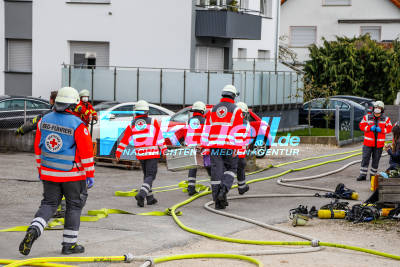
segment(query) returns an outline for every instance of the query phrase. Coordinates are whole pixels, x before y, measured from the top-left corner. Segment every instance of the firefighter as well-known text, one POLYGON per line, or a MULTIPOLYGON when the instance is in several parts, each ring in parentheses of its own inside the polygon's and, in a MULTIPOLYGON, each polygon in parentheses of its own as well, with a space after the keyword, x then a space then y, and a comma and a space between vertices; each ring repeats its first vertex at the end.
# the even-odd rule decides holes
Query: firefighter
POLYGON ((224 209, 228 206, 227 195, 231 187, 237 171, 237 156, 235 155, 236 149, 241 149, 236 143, 233 131, 239 127, 243 126, 243 119, 242 112, 235 104, 235 99, 239 94, 236 88, 232 85, 226 85, 222 91, 222 98, 218 104, 213 107, 206 117, 206 124, 204 128, 202 139, 204 138, 205 146, 210 149, 211 163, 211 182, 212 194, 216 209, 224 209))
POLYGON ((93 153, 90 134, 85 126, 80 119, 73 115, 73 111, 75 107, 79 102, 79 94, 74 88, 68 87, 64 87, 59 90, 55 102, 54 112, 47 114, 39 121, 37 129, 34 147, 38 171, 43 184, 43 199, 40 206, 19 247, 20 254, 28 255, 35 240, 43 233, 48 221, 54 213, 63 195, 66 197, 66 209, 64 229, 63 233, 62 254, 83 253, 84 247, 77 244, 77 240, 80 224, 80 217, 87 198, 87 189, 92 187, 94 183, 94 170, 93 153))
POLYGON ((117 162, 121 157, 122 153, 129 143, 130 138, 132 137, 133 144, 135 151, 136 158, 140 161, 144 177, 144 182, 141 187, 138 194, 135 197, 137 201, 137 205, 140 207, 144 207, 144 200, 146 199, 148 205, 152 205, 158 202, 156 198, 154 198, 152 191, 152 185, 156 177, 158 161, 160 157, 160 151, 163 156, 167 148, 158 121, 148 116, 149 108, 149 104, 143 100, 139 100, 135 106, 135 116, 131 124, 127 127, 121 140, 117 148, 116 155, 117 162))
POLYGON ((80 102, 79 103, 76 107, 74 111, 75 111, 75 115, 81 118, 85 125, 88 126, 91 121, 92 120, 96 121, 98 120, 97 113, 89 102, 89 97, 90 95, 88 90, 84 89, 82 90, 81 90, 79 94, 80 98, 80 102))
POLYGON ((373 114, 369 114, 365 115, 359 125, 360 129, 364 132, 364 143, 362 151, 362 159, 360 171, 360 175, 357 179, 357 181, 361 181, 366 180, 370 159, 372 155, 372 162, 370 172, 370 176, 375 176, 378 170, 379 162, 385 142, 385 135, 391 132, 392 126, 390 118, 384 115, 384 103, 381 101, 377 101, 374 103, 373 114))
POLYGON ((242 111, 244 120, 243 123, 243 127, 237 135, 242 143, 242 149, 238 149, 238 164, 237 169, 238 191, 241 196, 249 190, 249 186, 246 182, 245 172, 247 147, 249 143, 251 137, 250 130, 250 124, 248 120, 249 112, 247 104, 243 102, 239 102, 236 104, 242 111))
POLYGON ((32 121, 27 122, 18 128, 15 133, 17 135, 21 135, 21 136, 30 132, 37 129, 37 124, 42 117, 47 114, 53 111, 54 102, 57 95, 57 91, 52 91, 50 95, 49 104, 51 105, 50 109, 43 114, 41 114, 32 119, 32 121))
MULTIPOLYGON (((192 105, 191 112, 193 112, 192 116, 189 120, 187 126, 187 131, 185 139, 185 144, 188 146, 196 146, 198 150, 201 150, 201 136, 205 122, 205 118, 206 106, 203 102, 197 101, 192 105)), ((187 187, 188 195, 190 196, 194 195, 196 192, 195 188, 196 182, 197 168, 189 169, 188 178, 188 189, 187 187)), ((211 170, 210 166, 205 166, 208 174, 211 176, 211 170)), ((205 163, 209 155, 205 155, 203 156, 205 163)))

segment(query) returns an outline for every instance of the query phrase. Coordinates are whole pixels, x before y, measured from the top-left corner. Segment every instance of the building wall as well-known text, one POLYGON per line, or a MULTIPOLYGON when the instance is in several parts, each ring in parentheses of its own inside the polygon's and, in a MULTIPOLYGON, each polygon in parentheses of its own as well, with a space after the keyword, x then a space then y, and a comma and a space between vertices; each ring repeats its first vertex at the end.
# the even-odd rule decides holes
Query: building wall
MULTIPOLYGON (((247 48, 247 58, 258 58, 258 50, 265 50, 270 51, 271 58, 273 58, 275 53, 275 45, 276 13, 276 6, 277 0, 272 0, 272 5, 271 10, 272 18, 262 18, 262 29, 261 40, 233 40, 233 58, 238 58, 238 48, 247 48)), ((250 0, 249 5, 249 9, 256 10, 260 10, 260 1, 250 0)))
POLYGON ((61 84, 61 63, 70 63, 70 49, 67 41, 86 41, 109 42, 110 56, 110 65, 126 66, 190 68, 192 29, 192 1, 182 0, 153 0, 139 1, 111 0, 111 4, 73 4, 63 0, 35 0, 33 6, 33 95, 47 97, 50 91, 58 88, 61 84))
MULTIPOLYGON (((338 19, 400 19, 400 9, 393 4, 390 0, 352 0, 352 6, 322 6, 323 0, 288 0, 281 6, 281 20, 280 35, 290 36, 290 26, 317 26, 317 44, 321 44, 321 38, 324 37, 328 40, 334 39, 336 35, 352 37, 360 35, 360 26, 381 26, 381 40, 392 40, 400 37, 400 23, 394 23, 390 24, 382 23, 367 23, 348 24, 338 23, 338 19)), ((298 54, 298 61, 305 61, 308 57, 308 48, 293 48, 298 54)))
POLYGON ((3 95, 5 92, 4 69, 5 67, 5 53, 4 48, 5 44, 4 29, 5 31, 4 18, 4 1, 0 1, 0 95, 3 95))

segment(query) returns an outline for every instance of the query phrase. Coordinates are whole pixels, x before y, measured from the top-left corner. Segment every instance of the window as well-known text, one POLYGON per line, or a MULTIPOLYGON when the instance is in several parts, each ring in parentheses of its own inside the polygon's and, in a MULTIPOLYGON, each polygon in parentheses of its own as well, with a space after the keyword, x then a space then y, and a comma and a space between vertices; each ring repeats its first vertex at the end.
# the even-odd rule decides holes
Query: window
POLYGON ((381 40, 381 27, 379 26, 361 26, 361 35, 369 34, 372 40, 379 41, 381 40))
POLYGON ((11 100, 8 100, 0 102, 0 111, 6 111, 10 109, 11 100))
POLYGON ((163 112, 163 111, 153 107, 149 107, 149 115, 168 115, 167 113, 163 112))
POLYGON ((350 109, 350 105, 346 104, 347 103, 342 102, 342 104, 340 108, 342 110, 349 110, 350 109))
POLYGON ((79 3, 96 4, 110 4, 111 2, 111 0, 68 0, 65 2, 70 3, 79 3))
POLYGON ((316 42, 316 35, 317 27, 315 26, 291 26, 290 29, 290 46, 293 47, 307 47, 316 42))
POLYGON ((133 111, 134 109, 134 105, 124 105, 112 110, 112 114, 113 114, 117 117, 132 117, 134 113, 133 111))
POLYGON ((351 4, 351 0, 323 0, 323 5, 328 6, 350 6, 351 4))
POLYGON ((265 16, 268 17, 272 17, 272 0, 260 0, 260 13, 265 16))
POLYGON ((185 123, 188 121, 190 112, 189 109, 187 109, 183 111, 179 113, 178 113, 171 118, 171 121, 185 123))
POLYGON ((196 48, 196 68, 200 70, 215 70, 215 71, 224 69, 224 48, 214 47, 200 47, 200 46, 196 48))
POLYGON ((11 102, 9 108, 9 110, 24 110, 25 106, 25 100, 23 99, 16 99, 9 101, 11 102))
POLYGON ((39 101, 29 100, 27 100, 26 103, 27 109, 49 109, 50 107, 50 105, 39 101))
POLYGON ((7 68, 8 71, 19 72, 32 72, 32 40, 26 40, 8 39, 7 42, 8 65, 7 68))
POLYGON ((240 8, 245 9, 249 9, 249 0, 240 0, 240 8))
POLYGON ((238 48, 238 58, 241 59, 246 59, 247 57, 247 48, 238 48))
POLYGON ((270 57, 270 51, 266 50, 258 50, 258 59, 269 59, 270 57))
POLYGON ((109 42, 98 42, 70 41, 70 60, 71 64, 78 66, 88 66, 89 69, 92 66, 109 66, 109 42))
POLYGON ((324 99, 318 99, 311 102, 311 109, 323 109, 323 108, 325 101, 324 99))

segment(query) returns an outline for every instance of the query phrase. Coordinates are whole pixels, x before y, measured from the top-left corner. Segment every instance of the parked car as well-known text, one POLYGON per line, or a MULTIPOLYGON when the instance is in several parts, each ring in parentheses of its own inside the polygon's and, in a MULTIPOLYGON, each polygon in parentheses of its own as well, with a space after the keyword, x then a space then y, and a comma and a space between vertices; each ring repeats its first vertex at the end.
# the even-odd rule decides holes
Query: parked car
MULTIPOLYGON (((181 145, 185 139, 187 131, 186 124, 190 117, 191 105, 179 111, 174 115, 170 119, 166 141, 167 145, 175 145, 177 140, 181 145)), ((256 143, 257 138, 255 138, 250 146, 260 152, 256 154, 258 158, 264 157, 266 153, 270 146, 267 142, 269 131, 269 125, 263 121, 249 108, 249 115, 250 113, 249 121, 251 125, 259 135, 263 135, 262 143, 256 143), (261 126, 261 131, 259 130, 261 126)), ((206 105, 207 111, 208 113, 214 105, 206 105)))
POLYGON ((368 108, 368 110, 372 110, 375 99, 368 98, 356 96, 346 95, 337 95, 330 98, 335 98, 346 99, 357 103, 365 107, 366 105, 368 108))
POLYGON ((101 111, 106 110, 116 105, 117 105, 121 103, 117 101, 105 101, 103 102, 102 102, 98 104, 93 107, 97 112, 101 111))
POLYGON ((20 127, 24 122, 24 115, 25 103, 26 105, 26 121, 31 120, 38 115, 43 114, 51 108, 51 107, 48 101, 40 98, 20 96, 12 96, 4 95, 0 97, 0 128, 4 129, 7 128, 12 129, 20 127))
MULTIPOLYGON (((126 128, 127 122, 132 121, 134 114, 134 109, 136 102, 126 102, 114 106, 98 113, 99 118, 98 122, 94 124, 92 132, 92 139, 94 142, 98 138, 100 138, 100 132, 102 127, 102 131, 107 131, 111 128, 118 128, 118 126, 126 128), (113 122, 112 124, 107 122, 113 122)), ((154 118, 161 122, 162 118, 167 118, 175 114, 174 112, 170 110, 154 104, 149 104, 149 116, 154 118)), ((117 134, 120 136, 121 132, 117 134)))
POLYGON ((357 103, 347 99, 331 98, 327 100, 324 98, 318 98, 307 102, 303 104, 303 106, 299 112, 299 124, 308 124, 308 115, 309 105, 311 108, 311 124, 313 127, 324 128, 326 127, 326 123, 325 116, 330 116, 328 123, 329 128, 335 128, 335 112, 336 106, 339 106, 340 112, 340 130, 350 131, 350 109, 352 105, 354 108, 354 129, 358 129, 358 124, 362 119, 365 114, 365 107, 357 103))

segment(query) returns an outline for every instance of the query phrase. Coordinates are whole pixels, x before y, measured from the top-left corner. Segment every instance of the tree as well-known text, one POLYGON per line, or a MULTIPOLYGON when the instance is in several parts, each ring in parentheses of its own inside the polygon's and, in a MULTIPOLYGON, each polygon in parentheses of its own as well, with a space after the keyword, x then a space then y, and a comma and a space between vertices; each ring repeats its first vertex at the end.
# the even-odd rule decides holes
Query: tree
POLYGON ((323 45, 320 47, 313 45, 309 48, 310 54, 310 60, 306 61, 304 69, 305 73, 305 84, 312 84, 312 88, 330 88, 339 94, 347 94, 373 98, 381 100, 388 103, 392 103, 396 96, 397 90, 400 90, 400 46, 398 41, 394 42, 393 48, 387 49, 383 46, 370 39, 370 35, 366 35, 356 38, 338 37, 333 41, 323 40, 323 45))

